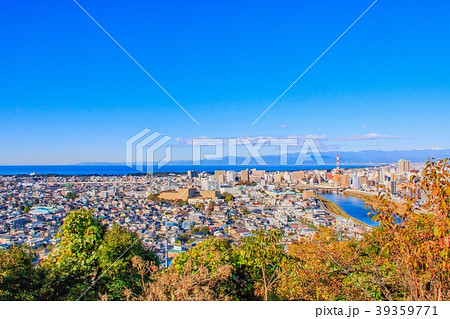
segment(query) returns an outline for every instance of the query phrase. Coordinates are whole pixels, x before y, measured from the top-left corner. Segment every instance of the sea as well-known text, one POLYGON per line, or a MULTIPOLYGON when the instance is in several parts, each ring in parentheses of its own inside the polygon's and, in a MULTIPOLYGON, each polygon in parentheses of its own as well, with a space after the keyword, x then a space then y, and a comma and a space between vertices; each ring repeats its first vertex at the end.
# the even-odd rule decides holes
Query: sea
MULTIPOLYGON (((129 167, 125 165, 118 164, 104 165, 78 165, 10 165, 0 166, 0 175, 64 175, 117 175, 140 174, 144 174, 144 172, 138 170, 134 167, 129 167)), ((216 170, 232 170, 237 171, 255 168, 259 170, 274 171, 280 171, 317 170, 330 170, 336 167, 333 165, 267 165, 243 166, 220 165, 166 165, 160 168, 154 166, 153 173, 185 173, 190 170, 201 172, 213 172, 216 170)), ((367 165, 341 165, 342 168, 350 168, 367 167, 367 165)))

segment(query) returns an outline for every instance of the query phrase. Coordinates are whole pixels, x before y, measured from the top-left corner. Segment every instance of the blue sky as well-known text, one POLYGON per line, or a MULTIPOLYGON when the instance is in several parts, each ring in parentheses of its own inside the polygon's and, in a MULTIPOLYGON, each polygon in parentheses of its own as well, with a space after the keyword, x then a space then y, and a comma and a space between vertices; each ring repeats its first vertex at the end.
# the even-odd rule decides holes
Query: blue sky
POLYGON ((323 150, 410 149, 450 148, 448 120, 450 116, 450 42, 449 1, 394 1, 380 0, 312 67, 308 73, 253 126, 253 121, 374 1, 358 0, 314 1, 98 1, 82 0, 78 1, 198 122, 199 127, 71 0, 29 1, 1 1, 0 6, 0 35, 2 42, 0 53, 0 164, 61 164, 88 161, 124 162, 125 158, 125 140, 146 127, 172 137, 180 158, 189 153, 189 144, 182 141, 194 137, 228 138, 246 136, 319 136, 318 143, 323 150))

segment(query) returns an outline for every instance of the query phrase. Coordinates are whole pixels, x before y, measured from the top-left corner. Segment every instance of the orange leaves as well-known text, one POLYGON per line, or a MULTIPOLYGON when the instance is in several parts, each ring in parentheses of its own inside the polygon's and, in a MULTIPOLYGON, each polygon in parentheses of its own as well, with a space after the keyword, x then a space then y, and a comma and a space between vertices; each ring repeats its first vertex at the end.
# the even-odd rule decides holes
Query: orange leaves
POLYGON ((405 209, 397 205, 390 205, 389 196, 379 195, 377 204, 372 206, 375 214, 374 219, 380 221, 380 228, 371 234, 379 240, 382 251, 388 253, 383 257, 384 261, 396 265, 397 276, 401 283, 406 294, 404 298, 414 300, 440 300, 449 298, 449 264, 448 259, 449 255, 450 229, 449 211, 450 203, 450 169, 447 161, 428 162, 424 169, 420 181, 416 176, 411 179, 420 183, 419 187, 424 191, 427 197, 426 201, 425 212, 414 211, 412 203, 408 202, 405 209), (397 220, 395 216, 401 217, 401 221, 397 220))

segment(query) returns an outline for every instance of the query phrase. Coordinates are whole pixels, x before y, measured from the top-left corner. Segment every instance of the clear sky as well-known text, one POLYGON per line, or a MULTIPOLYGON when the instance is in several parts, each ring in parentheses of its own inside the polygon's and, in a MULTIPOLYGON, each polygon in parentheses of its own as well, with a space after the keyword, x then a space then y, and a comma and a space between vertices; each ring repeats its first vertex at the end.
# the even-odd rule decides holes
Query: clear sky
POLYGON ((325 150, 410 149, 450 148, 449 130, 450 108, 450 1, 380 0, 252 127, 253 122, 374 0, 298 1, 140 1, 135 0, 105 1, 77 0, 201 125, 196 125, 72 0, 0 1, 0 129, 0 164, 60 164, 87 161, 123 162, 125 158, 125 140, 146 127, 170 136, 181 150, 184 140, 194 137, 287 136, 320 135, 320 147, 325 150))

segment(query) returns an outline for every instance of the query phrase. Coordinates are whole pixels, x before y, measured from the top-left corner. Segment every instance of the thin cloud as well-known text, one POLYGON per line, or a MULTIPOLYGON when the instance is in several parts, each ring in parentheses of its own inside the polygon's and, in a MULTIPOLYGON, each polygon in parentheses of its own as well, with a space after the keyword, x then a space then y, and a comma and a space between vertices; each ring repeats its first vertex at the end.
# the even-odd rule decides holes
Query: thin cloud
POLYGON ((342 139, 342 140, 353 141, 375 140, 384 139, 389 139, 393 140, 398 139, 403 139, 403 137, 400 137, 382 134, 374 133, 367 133, 369 134, 357 135, 350 135, 343 138, 342 139))
POLYGON ((262 140, 266 140, 266 143, 269 143, 271 139, 299 139, 297 140, 306 139, 312 139, 318 141, 322 141, 329 140, 329 137, 325 135, 312 134, 304 135, 292 134, 287 136, 246 136, 224 137, 209 137, 205 136, 189 138, 176 138, 175 141, 178 146, 193 146, 193 139, 198 139, 223 140, 225 145, 227 145, 229 140, 236 140, 236 145, 242 145, 244 140, 254 144, 262 140))
POLYGON ((324 135, 309 134, 305 136, 306 139, 323 140, 328 140, 329 138, 328 136, 324 135))
POLYGON ((385 134, 373 133, 367 133, 369 134, 355 135, 350 135, 343 137, 330 137, 326 135, 314 134, 300 135, 296 134, 292 134, 285 136, 246 136, 224 137, 209 137, 205 136, 190 138, 176 138, 175 141, 176 146, 180 147, 193 145, 193 139, 205 139, 204 143, 207 143, 206 139, 210 139, 210 144, 213 145, 215 140, 223 140, 223 145, 228 145, 230 140, 235 140, 236 145, 243 145, 243 140, 248 141, 253 144, 255 144, 265 139, 265 143, 269 144, 271 139, 284 139, 288 138, 292 139, 296 139, 300 141, 306 139, 312 139, 319 143, 319 148, 333 148, 335 149, 344 146, 343 142, 374 141, 381 140, 398 140, 405 139, 404 137, 394 136, 385 134))

